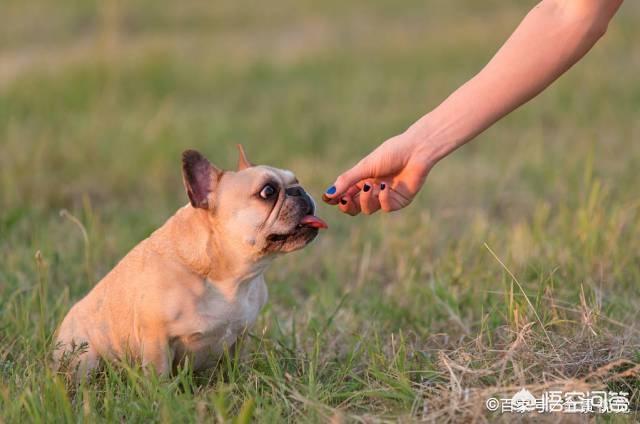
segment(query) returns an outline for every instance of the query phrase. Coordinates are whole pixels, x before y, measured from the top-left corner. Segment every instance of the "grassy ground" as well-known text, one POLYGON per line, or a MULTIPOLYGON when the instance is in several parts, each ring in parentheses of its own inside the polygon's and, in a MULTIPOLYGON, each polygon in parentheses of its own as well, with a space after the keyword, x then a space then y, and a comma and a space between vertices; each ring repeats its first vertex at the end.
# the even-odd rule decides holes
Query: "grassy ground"
POLYGON ((5 0, 0 21, 0 421, 201 421, 256 418, 260 421, 339 421, 512 419, 485 411, 486 397, 511 395, 523 385, 538 395, 545 389, 584 390, 606 387, 631 392, 633 407, 639 408, 640 312, 640 118, 639 4, 628 0, 598 47, 548 91, 436 167, 417 201, 401 213, 353 219, 323 205, 319 211, 332 227, 308 249, 280 260, 267 274, 271 298, 238 360, 226 359, 218 371, 194 376, 187 368, 169 382, 146 378, 137 369, 111 369, 74 391, 45 366, 53 332, 67 310, 131 248, 186 202, 179 170, 180 151, 197 147, 222 167, 235 162, 234 142, 243 141, 253 161, 292 169, 316 197, 343 170, 378 143, 399 132, 479 69, 534 3, 486 1, 270 2, 44 1, 5 0))

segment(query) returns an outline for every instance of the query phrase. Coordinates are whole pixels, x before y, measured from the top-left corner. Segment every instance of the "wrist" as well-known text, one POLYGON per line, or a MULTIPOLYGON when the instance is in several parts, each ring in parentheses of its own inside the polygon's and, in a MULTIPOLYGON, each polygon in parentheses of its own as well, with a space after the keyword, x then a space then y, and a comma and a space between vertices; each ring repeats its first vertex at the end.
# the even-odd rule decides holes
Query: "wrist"
POLYGON ((450 153, 455 147, 446 137, 443 131, 439 128, 433 117, 429 114, 427 114, 413 124, 405 131, 405 135, 411 139, 415 148, 414 152, 416 159, 425 164, 428 169, 432 168, 435 164, 450 153))

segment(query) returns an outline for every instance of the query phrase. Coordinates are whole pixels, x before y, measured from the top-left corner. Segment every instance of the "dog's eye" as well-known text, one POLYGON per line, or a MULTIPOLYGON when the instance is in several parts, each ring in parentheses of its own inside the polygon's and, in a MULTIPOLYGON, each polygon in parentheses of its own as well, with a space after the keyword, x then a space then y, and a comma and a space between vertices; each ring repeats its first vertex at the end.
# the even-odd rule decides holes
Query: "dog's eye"
POLYGON ((264 186, 260 192, 260 196, 264 199, 268 199, 275 195, 277 191, 272 184, 268 184, 264 186))

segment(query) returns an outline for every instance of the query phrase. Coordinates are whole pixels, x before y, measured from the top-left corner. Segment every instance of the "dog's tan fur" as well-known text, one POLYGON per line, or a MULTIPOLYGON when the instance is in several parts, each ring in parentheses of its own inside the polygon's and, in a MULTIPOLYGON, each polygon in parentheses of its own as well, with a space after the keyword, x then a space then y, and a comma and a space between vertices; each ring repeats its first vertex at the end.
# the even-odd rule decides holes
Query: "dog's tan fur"
POLYGON ((300 227, 300 218, 314 211, 313 201, 300 188, 292 172, 265 166, 251 166, 242 153, 237 172, 220 171, 196 152, 190 151, 183 156, 183 170, 186 189, 192 202, 179 210, 160 228, 136 246, 90 292, 87 296, 72 307, 59 328, 54 358, 57 365, 75 347, 84 345, 86 351, 78 355, 71 363, 83 373, 93 369, 101 357, 106 359, 132 357, 166 375, 186 356, 190 356, 196 370, 215 365, 225 347, 231 347, 242 332, 254 322, 268 295, 263 273, 275 255, 299 249, 311 241, 317 233, 317 228, 300 227), (259 197, 260 189, 267 183, 278 186, 277 195, 269 201, 259 197), (287 194, 292 187, 294 195, 287 194))

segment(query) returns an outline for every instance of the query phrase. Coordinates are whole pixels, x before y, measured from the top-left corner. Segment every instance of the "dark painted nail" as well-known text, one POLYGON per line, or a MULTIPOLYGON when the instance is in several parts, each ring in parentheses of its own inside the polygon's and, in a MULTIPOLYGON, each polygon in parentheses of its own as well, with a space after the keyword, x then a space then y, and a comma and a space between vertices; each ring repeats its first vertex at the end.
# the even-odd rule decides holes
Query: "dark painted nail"
POLYGON ((342 205, 346 205, 347 204, 347 200, 344 198, 343 197, 340 201, 340 202, 342 205))
POLYGON ((384 190, 386 188, 386 184, 385 183, 381 183, 380 186, 380 190, 384 190))
POLYGON ((329 187, 326 191, 326 194, 332 195, 336 193, 336 187, 334 186, 329 187))
POLYGON ((364 184, 363 190, 364 192, 368 192, 370 189, 371 188, 370 185, 366 184, 364 184))

